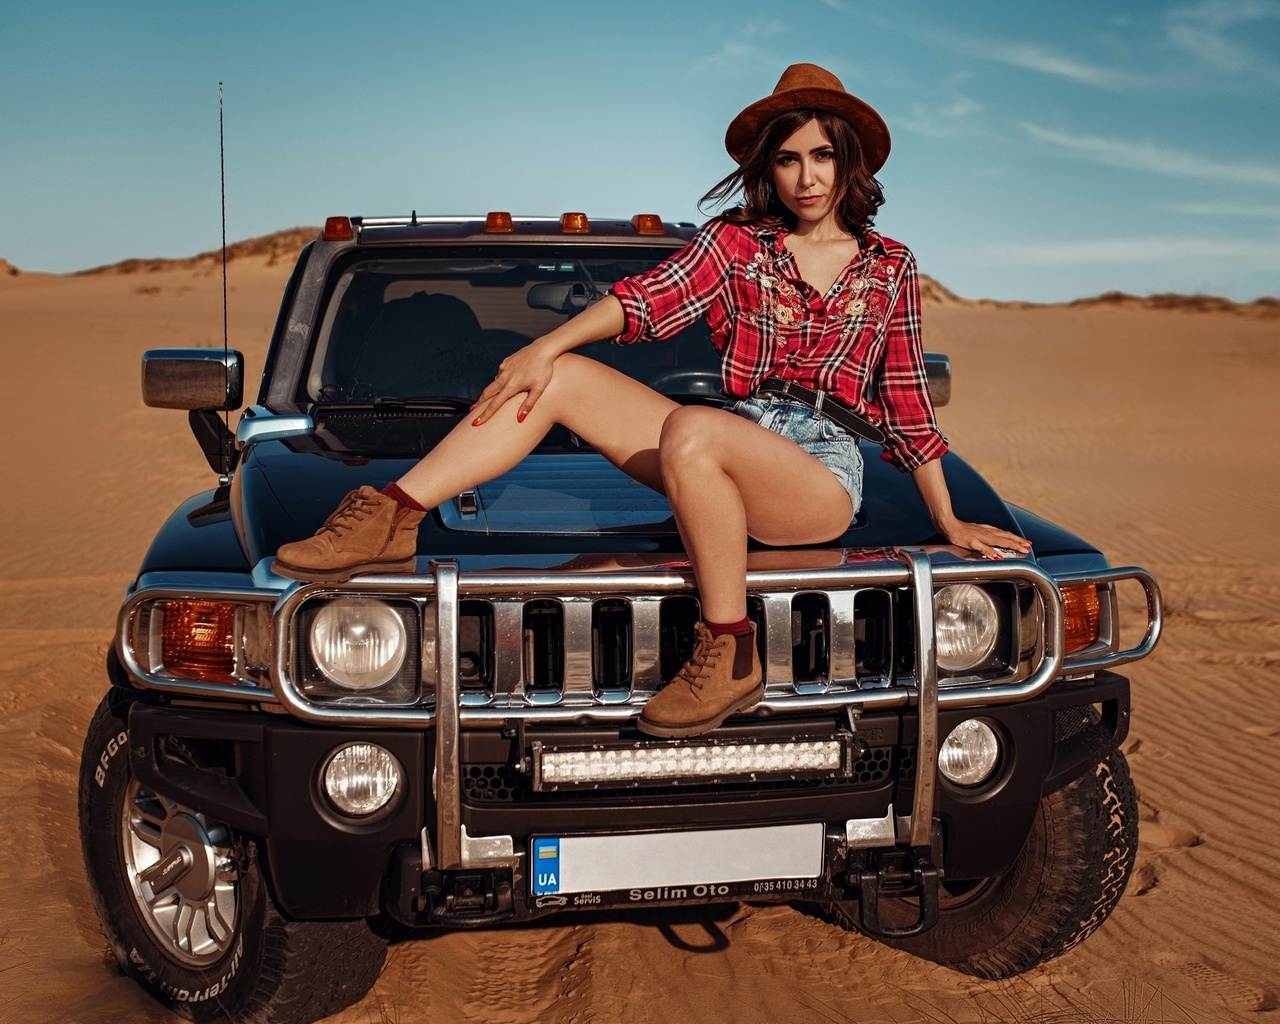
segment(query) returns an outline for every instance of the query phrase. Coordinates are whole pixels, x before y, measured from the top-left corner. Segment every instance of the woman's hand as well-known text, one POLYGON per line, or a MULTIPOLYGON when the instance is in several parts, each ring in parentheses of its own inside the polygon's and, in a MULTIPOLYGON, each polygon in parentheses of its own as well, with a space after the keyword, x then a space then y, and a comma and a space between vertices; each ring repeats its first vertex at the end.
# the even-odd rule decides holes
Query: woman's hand
POLYGON ((985 524, 977 524, 954 520, 943 531, 949 543, 975 552, 988 558, 999 559, 1024 556, 1032 550, 1030 542, 1017 534, 985 524))
POLYGON ((522 393, 526 396, 517 413, 517 419, 523 422, 552 380, 555 362, 559 355, 591 342, 618 336, 626 327, 623 307, 615 296, 608 295, 552 331, 513 353, 500 364, 497 376, 482 392, 474 408, 477 414, 471 425, 478 426, 487 421, 513 397, 522 393))
POLYGON ((1031 551, 1031 543, 1019 535, 985 524, 976 524, 957 519, 953 512, 949 491, 943 474, 940 460, 932 460, 912 471, 913 479, 937 529, 953 545, 972 551, 985 557, 997 559, 1024 556, 1031 551))
POLYGON ((517 414, 517 419, 523 421, 541 396, 552 379, 557 352, 541 338, 519 349, 503 360, 493 381, 482 392, 474 408, 477 414, 471 425, 478 426, 487 421, 512 398, 523 393, 525 397, 517 414))

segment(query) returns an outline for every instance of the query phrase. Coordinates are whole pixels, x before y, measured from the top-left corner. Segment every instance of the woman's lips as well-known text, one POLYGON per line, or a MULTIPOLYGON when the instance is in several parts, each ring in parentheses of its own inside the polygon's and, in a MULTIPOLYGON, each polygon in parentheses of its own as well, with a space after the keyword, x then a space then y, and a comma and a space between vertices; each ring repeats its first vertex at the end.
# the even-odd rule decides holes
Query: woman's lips
POLYGON ((821 196, 807 196, 803 197, 797 197, 797 202, 803 206, 810 206, 817 205, 825 197, 821 196))

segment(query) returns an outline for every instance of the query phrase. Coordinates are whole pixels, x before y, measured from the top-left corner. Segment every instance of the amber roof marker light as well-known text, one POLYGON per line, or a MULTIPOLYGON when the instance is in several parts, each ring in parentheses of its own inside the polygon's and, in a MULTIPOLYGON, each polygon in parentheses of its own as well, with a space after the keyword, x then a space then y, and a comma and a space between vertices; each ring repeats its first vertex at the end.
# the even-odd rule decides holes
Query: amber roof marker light
POLYGON ((352 241, 356 237, 350 217, 334 216, 326 219, 322 235, 322 240, 331 242, 352 241))
POLYGON ((487 233, 510 233, 514 231, 513 219, 509 212, 501 211, 492 211, 487 213, 483 231, 487 233))
POLYGON ((591 229, 588 218, 584 213, 576 212, 567 212, 562 215, 560 223, 561 233, 583 234, 590 233, 591 229))
POLYGON ((653 214, 637 214, 631 218, 631 223, 637 235, 654 235, 658 236, 666 234, 666 229, 660 216, 653 214))

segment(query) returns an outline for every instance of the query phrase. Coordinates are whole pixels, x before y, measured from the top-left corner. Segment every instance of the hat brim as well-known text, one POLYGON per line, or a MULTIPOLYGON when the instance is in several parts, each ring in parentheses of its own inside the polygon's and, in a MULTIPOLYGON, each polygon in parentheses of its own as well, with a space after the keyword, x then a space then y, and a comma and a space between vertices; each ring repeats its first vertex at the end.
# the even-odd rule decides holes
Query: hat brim
POLYGON ((769 121, 780 114, 799 109, 814 109, 827 111, 841 117, 851 125, 861 142, 868 172, 873 174, 883 166, 889 154, 891 141, 887 125, 875 109, 857 97, 843 91, 817 87, 801 87, 781 93, 775 93, 750 105, 738 114, 728 127, 725 138, 726 149, 735 162, 741 163, 753 140, 769 121))

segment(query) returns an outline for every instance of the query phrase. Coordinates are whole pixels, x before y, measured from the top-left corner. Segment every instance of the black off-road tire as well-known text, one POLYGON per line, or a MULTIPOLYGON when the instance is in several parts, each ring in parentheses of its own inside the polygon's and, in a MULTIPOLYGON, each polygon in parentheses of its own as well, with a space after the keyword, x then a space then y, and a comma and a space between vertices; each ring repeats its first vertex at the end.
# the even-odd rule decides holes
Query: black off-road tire
MULTIPOLYGON (((938 925, 919 936, 879 941, 964 973, 987 979, 1000 979, 1019 974, 1062 954, 1094 932, 1108 917, 1123 893, 1133 867, 1138 845, 1138 815, 1136 794, 1125 757, 1117 750, 1091 772, 1043 798, 1026 844, 1012 868, 1004 875, 974 883, 943 887, 938 925)), ((915 901, 881 900, 880 909, 884 924, 901 926, 918 918, 915 901)), ((860 931, 857 902, 826 904, 823 914, 849 931, 860 931)))
MULTIPOLYGON (((121 968, 177 1014, 194 1021, 245 1024, 309 1024, 359 1000, 376 982, 386 955, 386 941, 373 933, 365 920, 326 922, 288 920, 278 910, 261 867, 256 843, 203 815, 151 791, 132 776, 128 754, 127 714, 135 695, 117 687, 106 695, 89 725, 81 764, 79 794, 80 832, 90 891, 105 935, 121 968), (183 869, 180 857, 193 865, 183 869)), ((199 766, 201 751, 184 748, 170 752, 199 766)))

